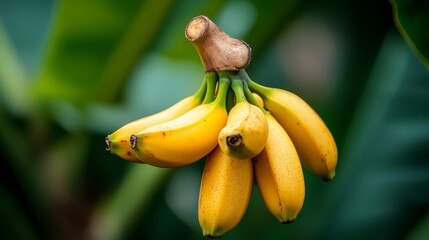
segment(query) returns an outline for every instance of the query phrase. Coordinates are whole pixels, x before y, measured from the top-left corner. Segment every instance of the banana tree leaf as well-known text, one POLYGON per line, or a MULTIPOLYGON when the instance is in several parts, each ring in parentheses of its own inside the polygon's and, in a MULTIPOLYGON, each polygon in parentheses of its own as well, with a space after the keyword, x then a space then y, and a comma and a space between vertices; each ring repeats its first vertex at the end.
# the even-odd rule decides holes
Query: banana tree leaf
POLYGON ((0 94, 0 101, 7 107, 9 111, 16 114, 23 115, 27 111, 28 103, 28 93, 27 95, 28 87, 25 81, 27 77, 24 71, 21 63, 16 53, 15 49, 6 32, 1 21, 0 22, 0 94))
POLYGON ((343 239, 351 236, 355 239, 379 238, 384 239, 405 239, 422 218, 429 207, 429 194, 427 190, 429 186, 429 151, 429 80, 429 74, 427 70, 398 34, 393 34, 387 38, 381 50, 365 92, 357 110, 344 148, 340 150, 340 156, 336 179, 332 183, 332 190, 326 200, 332 206, 325 209, 320 220, 320 231, 315 233, 318 238, 343 239))
POLYGON ((429 34, 428 30, 429 16, 429 0, 392 0, 391 3, 393 8, 394 16, 395 23, 399 31, 403 37, 408 43, 417 55, 425 63, 428 68, 429 66, 429 34))
POLYGON ((117 1, 105 1, 63 0, 58 3, 54 24, 46 50, 46 55, 34 89, 37 97, 44 99, 61 99, 79 104, 87 101, 108 102, 117 99, 123 85, 140 56, 147 50, 158 31, 172 5, 173 0, 161 1, 149 0, 143 1, 137 0, 117 1))
POLYGON ((151 201, 153 196, 172 172, 172 169, 159 168, 141 164, 134 164, 130 169, 120 186, 95 209, 90 232, 92 233, 91 239, 109 239, 113 240, 118 239, 123 239, 127 231, 132 227, 135 220, 143 211, 151 201))

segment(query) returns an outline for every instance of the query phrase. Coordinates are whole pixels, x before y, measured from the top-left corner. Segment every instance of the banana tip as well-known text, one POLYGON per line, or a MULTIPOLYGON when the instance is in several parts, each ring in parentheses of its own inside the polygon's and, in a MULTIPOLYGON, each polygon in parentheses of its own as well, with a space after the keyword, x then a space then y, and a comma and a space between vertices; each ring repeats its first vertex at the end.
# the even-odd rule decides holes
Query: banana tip
POLYGON ((337 171, 333 170, 331 171, 330 171, 328 176, 324 177, 323 180, 327 182, 331 181, 335 178, 336 174, 336 172, 337 171))
POLYGON ((219 238, 222 236, 220 236, 208 234, 206 235, 204 235, 204 237, 212 239, 219 238))
POLYGON ((282 221, 281 224, 290 224, 295 222, 295 219, 291 220, 282 221))
POLYGON ((228 146, 235 148, 236 148, 240 147, 243 143, 243 140, 241 135, 239 134, 232 134, 234 135, 227 136, 226 139, 228 146))
POLYGON ((133 149, 135 148, 137 144, 137 140, 138 138, 137 136, 133 134, 133 135, 130 136, 130 140, 131 148, 133 149))
POLYGON ((106 136, 105 139, 106 149, 105 147, 106 151, 111 152, 112 149, 111 142, 108 136, 106 136))

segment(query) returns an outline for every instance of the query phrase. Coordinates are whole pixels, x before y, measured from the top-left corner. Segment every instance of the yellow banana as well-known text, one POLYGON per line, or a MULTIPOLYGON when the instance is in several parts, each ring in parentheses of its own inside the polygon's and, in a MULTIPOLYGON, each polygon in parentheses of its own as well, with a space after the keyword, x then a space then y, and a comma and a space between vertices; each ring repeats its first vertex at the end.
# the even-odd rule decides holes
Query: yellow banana
POLYGON ((107 136, 105 140, 107 146, 106 150, 126 160, 136 162, 141 162, 135 155, 131 148, 129 140, 131 135, 139 132, 151 126, 174 119, 202 103, 204 98, 205 101, 213 90, 208 89, 212 85, 216 83, 217 79, 217 74, 214 72, 207 72, 205 76, 203 83, 199 90, 194 94, 183 99, 163 111, 132 121, 126 124, 107 136), (205 93, 207 88, 207 94, 205 93))
POLYGON ((335 171, 338 155, 336 143, 330 131, 318 114, 302 99, 298 96, 292 93, 282 89, 265 87, 254 82, 242 70, 242 74, 246 80, 251 90, 259 94, 263 99, 265 106, 282 126, 286 131, 292 140, 299 154, 300 159, 302 163, 309 171, 325 180, 332 180, 335 176, 335 171))
POLYGON ((288 136, 286 132, 273 116, 268 113, 266 115, 269 128, 269 133, 266 145, 263 151, 253 159, 256 183, 260 194, 268 210, 282 223, 289 223, 294 221, 301 210, 304 202, 305 192, 305 187, 304 178, 300 161, 295 148, 291 140, 288 136))
POLYGON ((264 104, 263 100, 257 93, 253 92, 252 93, 252 94, 255 99, 262 108, 264 108, 264 104))
POLYGON ((213 102, 200 105, 194 108, 177 118, 170 121, 153 126, 131 136, 130 140, 132 149, 140 161, 159 167, 177 167, 190 164, 202 158, 217 146, 217 138, 221 129, 225 126, 227 118, 226 103, 226 96, 230 83, 229 78, 221 77, 219 80, 219 89, 216 98, 213 102))
POLYGON ((208 156, 205 164, 200 187, 199 203, 198 208, 198 215, 199 223, 202 229, 204 237, 219 237, 235 227, 241 220, 248 206, 250 199, 253 186, 253 168, 251 159, 242 160, 234 158, 222 152, 220 148, 216 147, 208 156))
POLYGON ((232 80, 232 88, 234 91, 236 98, 236 104, 229 113, 227 123, 220 133, 218 139, 219 146, 223 152, 233 157, 241 159, 249 159, 254 157, 261 152, 264 147, 265 146, 268 134, 268 126, 266 118, 263 111, 261 109, 247 101, 243 89, 243 83, 241 79, 232 80))

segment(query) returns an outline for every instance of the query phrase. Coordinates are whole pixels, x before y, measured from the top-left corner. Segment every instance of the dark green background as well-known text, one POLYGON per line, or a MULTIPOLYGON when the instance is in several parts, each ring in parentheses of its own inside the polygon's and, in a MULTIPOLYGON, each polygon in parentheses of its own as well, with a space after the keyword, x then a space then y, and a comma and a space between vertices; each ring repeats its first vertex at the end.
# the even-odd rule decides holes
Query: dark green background
POLYGON ((206 15, 231 36, 245 40, 252 49, 252 60, 247 70, 253 80, 262 84, 286 89, 301 96, 319 113, 333 133, 339 149, 339 159, 336 178, 331 182, 325 182, 305 171, 306 197, 303 209, 294 224, 282 225, 268 213, 255 188, 247 212, 238 226, 226 234, 222 239, 401 239, 416 240, 429 238, 429 99, 428 45, 429 0, 372 1, 272 0, 258 1, 232 0, 227 1, 83 0, 0 0, 0 158, 0 239, 202 239, 197 216, 198 191, 204 160, 179 169, 163 169, 127 162, 105 151, 104 137, 129 121, 160 111, 197 90, 205 75, 198 54, 184 36, 184 27, 196 15, 206 15))

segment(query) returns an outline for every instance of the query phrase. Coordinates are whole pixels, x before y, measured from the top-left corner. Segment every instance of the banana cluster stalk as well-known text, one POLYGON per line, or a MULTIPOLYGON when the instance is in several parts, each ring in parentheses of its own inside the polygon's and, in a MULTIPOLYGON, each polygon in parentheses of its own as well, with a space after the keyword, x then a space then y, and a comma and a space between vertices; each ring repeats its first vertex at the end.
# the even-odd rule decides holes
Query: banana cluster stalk
MULTIPOLYGON (((203 53, 199 52, 205 66, 206 72, 200 88, 195 94, 187 97, 163 111, 127 123, 106 137, 107 150, 125 160, 160 167, 183 167, 205 159, 205 164, 201 180, 198 210, 198 218, 204 237, 220 237, 238 225, 247 210, 254 183, 269 212, 281 223, 290 223, 295 221, 303 207, 305 196, 305 185, 303 167, 316 176, 328 181, 334 179, 338 155, 335 141, 328 128, 318 114, 299 96, 282 89, 263 86, 251 80, 245 70, 239 68, 247 65, 250 48, 246 45, 240 55, 235 55, 230 52, 223 42, 227 36, 205 17, 200 17, 191 23, 187 34, 203 53), (239 63, 228 69, 231 62, 237 62, 235 56, 240 56, 239 63), (225 59, 215 54, 229 54, 225 59), (209 34, 220 34, 216 39, 209 34), (209 50, 216 42, 216 48, 209 50)), ((236 47, 240 42, 230 40, 231 46, 236 47)))

